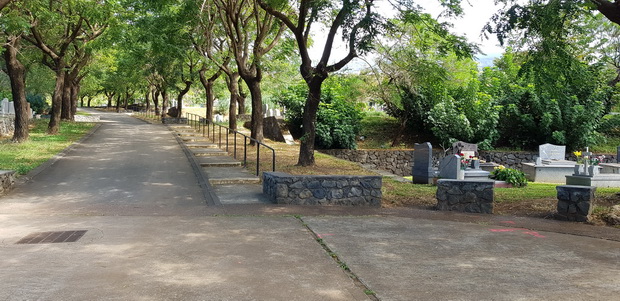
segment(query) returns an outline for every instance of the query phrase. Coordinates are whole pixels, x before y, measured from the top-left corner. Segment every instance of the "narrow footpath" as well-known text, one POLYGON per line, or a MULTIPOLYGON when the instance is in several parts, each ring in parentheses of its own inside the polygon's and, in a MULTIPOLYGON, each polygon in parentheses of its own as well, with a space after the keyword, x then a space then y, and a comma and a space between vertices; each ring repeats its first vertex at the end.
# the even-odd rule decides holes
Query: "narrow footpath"
POLYGON ((386 209, 286 206, 271 204, 260 192, 260 185, 226 155, 189 131, 160 124, 150 124, 125 114, 95 112, 103 121, 94 132, 46 166, 29 175, 30 179, 0 200, 0 300, 614 300, 620 293, 620 234, 618 229, 505 216, 464 215, 406 208, 386 209), (233 183, 232 178, 246 180, 233 183))

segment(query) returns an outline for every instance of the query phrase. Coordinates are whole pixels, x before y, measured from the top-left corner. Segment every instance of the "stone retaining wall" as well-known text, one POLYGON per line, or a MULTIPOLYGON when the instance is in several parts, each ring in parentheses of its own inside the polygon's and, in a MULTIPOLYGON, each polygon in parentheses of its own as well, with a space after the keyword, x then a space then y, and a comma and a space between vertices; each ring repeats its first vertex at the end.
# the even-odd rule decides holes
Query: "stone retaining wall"
POLYGON ((0 195, 2 195, 8 192, 12 189, 15 184, 15 171, 5 170, 0 170, 0 195))
POLYGON ((338 205, 361 206, 380 206, 382 194, 381 195, 382 178, 379 176, 338 176, 334 175, 316 176, 304 176, 294 175, 278 172, 263 172, 263 193, 270 197, 271 200, 279 204, 314 205, 338 205))
POLYGON ((482 213, 493 214, 494 188, 494 181, 469 181, 445 179, 440 179, 437 183, 437 188, 436 197, 438 202, 436 209, 446 211, 456 211, 474 213, 482 213))
MULTIPOLYGON (((387 171, 400 176, 411 176, 413 156, 413 150, 355 150, 334 149, 330 150, 320 150, 324 153, 339 158, 366 165, 371 168, 387 171)), ((480 158, 488 162, 493 162, 511 168, 522 170, 523 163, 534 162, 534 158, 539 154, 536 152, 511 152, 489 151, 479 151, 480 158)), ((443 151, 434 149, 433 154, 434 167, 438 167, 438 160, 443 157, 443 151)), ((603 163, 616 163, 616 155, 605 154, 605 158, 603 163)), ((576 161, 575 157, 572 153, 566 155, 566 160, 576 161)))
POLYGON ((77 122, 100 122, 100 116, 98 115, 75 115, 74 117, 74 121, 77 122))
MULTIPOLYGON (((411 176, 412 174, 413 150, 356 150, 334 149, 332 150, 321 150, 323 153, 342 159, 363 164, 372 169, 377 169, 386 171, 401 176, 411 176)), ((433 153, 434 161, 437 161, 442 152, 438 151, 433 153)))
POLYGON ((594 206, 593 204, 596 187, 588 186, 562 185, 556 187, 558 201, 556 218, 560 220, 564 220, 582 222, 587 222, 594 206))
POLYGON ((5 136, 12 136, 14 132, 15 120, 14 116, 12 115, 0 115, 0 137, 5 136))

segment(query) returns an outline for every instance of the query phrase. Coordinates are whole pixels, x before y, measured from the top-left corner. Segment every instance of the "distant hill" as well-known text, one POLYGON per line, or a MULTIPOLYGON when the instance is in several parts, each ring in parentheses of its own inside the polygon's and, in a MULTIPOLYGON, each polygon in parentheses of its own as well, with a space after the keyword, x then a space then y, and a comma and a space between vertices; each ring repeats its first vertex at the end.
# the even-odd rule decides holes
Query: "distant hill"
POLYGON ((479 64, 479 68, 481 69, 485 67, 489 67, 493 66, 493 61, 501 56, 501 54, 489 54, 491 55, 486 55, 478 57, 476 57, 476 62, 477 60, 479 64))

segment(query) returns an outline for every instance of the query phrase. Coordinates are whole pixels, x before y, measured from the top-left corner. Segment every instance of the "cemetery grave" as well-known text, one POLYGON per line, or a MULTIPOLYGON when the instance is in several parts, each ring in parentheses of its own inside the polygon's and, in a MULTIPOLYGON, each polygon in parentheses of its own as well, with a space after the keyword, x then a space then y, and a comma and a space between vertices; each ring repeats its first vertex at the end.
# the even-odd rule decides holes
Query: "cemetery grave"
POLYGON ((566 176, 573 174, 575 162, 566 160, 566 146, 547 144, 539 145, 539 155, 535 163, 523 163, 523 169, 529 181, 547 183, 564 183, 566 176))

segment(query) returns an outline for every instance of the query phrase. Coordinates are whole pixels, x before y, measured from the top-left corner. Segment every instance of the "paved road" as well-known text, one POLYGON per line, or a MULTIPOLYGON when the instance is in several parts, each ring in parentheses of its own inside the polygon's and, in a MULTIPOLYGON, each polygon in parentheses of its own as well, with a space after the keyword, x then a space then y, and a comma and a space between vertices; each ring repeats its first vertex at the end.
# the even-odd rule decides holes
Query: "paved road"
POLYGON ((372 290, 380 300, 612 300, 620 294, 620 235, 608 228, 600 231, 610 240, 597 238, 597 227, 505 217, 474 217, 450 214, 452 221, 437 213, 405 209, 315 208, 254 203, 244 201, 256 196, 256 188, 247 188, 248 194, 229 188, 216 191, 222 200, 239 200, 238 205, 207 206, 192 167, 171 132, 165 126, 148 124, 123 114, 101 114, 104 121, 97 131, 31 180, 0 200, 0 300, 368 300, 364 290, 372 290), (15 244, 22 238, 34 232, 88 230, 78 242, 46 244, 15 244), (315 240, 318 236, 361 281, 353 281, 315 240), (522 229, 532 228, 557 229, 552 232, 522 229), (556 232, 577 233, 581 235, 561 234, 556 232))

